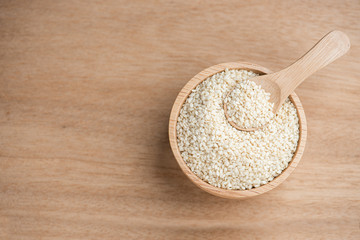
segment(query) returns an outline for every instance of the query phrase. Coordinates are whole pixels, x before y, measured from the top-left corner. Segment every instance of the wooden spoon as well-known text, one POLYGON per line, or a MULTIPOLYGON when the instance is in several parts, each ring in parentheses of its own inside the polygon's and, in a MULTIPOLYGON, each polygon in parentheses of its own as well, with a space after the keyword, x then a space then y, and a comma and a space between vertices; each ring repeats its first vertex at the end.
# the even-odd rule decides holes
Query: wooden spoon
MULTIPOLYGON (((291 93, 306 79, 314 73, 345 54, 350 49, 350 41, 346 34, 340 31, 335 30, 326 35, 312 48, 303 56, 291 65, 281 71, 266 75, 250 78, 254 82, 267 92, 271 93, 269 102, 274 103, 273 112, 276 113, 291 93)), ((229 120, 230 117, 227 112, 227 107, 224 100, 224 105, 225 115, 231 125, 240 130, 247 131, 253 131, 259 128, 251 128, 243 129, 236 125, 233 121, 229 120)), ((225 96, 228 97, 232 90, 225 96)))

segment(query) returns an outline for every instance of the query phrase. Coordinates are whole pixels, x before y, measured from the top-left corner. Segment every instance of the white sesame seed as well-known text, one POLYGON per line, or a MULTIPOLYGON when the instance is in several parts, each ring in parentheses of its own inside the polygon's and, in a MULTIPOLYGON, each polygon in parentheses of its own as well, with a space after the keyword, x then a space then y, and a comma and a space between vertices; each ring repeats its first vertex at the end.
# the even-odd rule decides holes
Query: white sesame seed
MULTIPOLYGON (((228 91, 232 89, 237 83, 241 84, 257 74, 250 71, 236 70, 226 70, 212 76, 201 83, 193 90, 183 105, 177 123, 177 137, 179 149, 182 157, 191 171, 204 181, 216 187, 228 189, 238 189, 243 190, 261 186, 272 180, 286 168, 296 150, 299 137, 299 121, 296 108, 288 98, 275 116, 268 116, 258 122, 270 121, 267 125, 261 129, 251 132, 240 131, 231 126, 225 116, 223 108, 223 100, 228 91)), ((252 118, 247 124, 253 124, 259 118, 252 118)), ((250 93, 246 96, 250 99, 258 93, 250 93)), ((256 110, 255 113, 259 116, 264 112, 256 110)), ((253 88, 259 90, 258 85, 253 88)))

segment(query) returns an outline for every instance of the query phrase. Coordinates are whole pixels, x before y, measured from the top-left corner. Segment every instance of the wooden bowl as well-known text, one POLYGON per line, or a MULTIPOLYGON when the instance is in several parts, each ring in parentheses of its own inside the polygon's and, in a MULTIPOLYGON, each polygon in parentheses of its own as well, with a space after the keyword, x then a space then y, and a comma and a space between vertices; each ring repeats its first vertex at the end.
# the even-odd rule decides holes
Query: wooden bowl
POLYGON ((216 187, 209 184, 198 177, 190 170, 182 158, 178 147, 176 126, 178 117, 183 104, 193 89, 200 83, 209 77, 226 69, 226 68, 230 69, 249 70, 259 74, 268 74, 272 72, 268 69, 255 64, 242 62, 231 62, 216 65, 208 68, 202 71, 192 78, 183 88, 178 95, 173 106, 170 117, 169 126, 169 134, 170 144, 174 155, 180 167, 187 177, 198 187, 209 193, 220 197, 234 199, 242 199, 259 195, 273 189, 283 182, 294 170, 301 158, 305 147, 307 132, 307 128, 305 114, 301 102, 295 93, 290 94, 290 99, 296 107, 299 119, 300 133, 297 149, 291 161, 286 169, 284 169, 282 173, 271 181, 266 184, 259 187, 248 190, 229 190, 216 187))

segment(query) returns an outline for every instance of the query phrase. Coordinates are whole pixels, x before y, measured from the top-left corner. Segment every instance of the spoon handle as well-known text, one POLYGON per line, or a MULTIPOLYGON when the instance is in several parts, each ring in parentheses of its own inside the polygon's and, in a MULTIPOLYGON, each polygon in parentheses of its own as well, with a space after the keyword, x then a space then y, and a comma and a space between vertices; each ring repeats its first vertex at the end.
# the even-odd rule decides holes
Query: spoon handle
POLYGON ((291 65, 278 73, 278 75, 275 81, 281 88, 281 103, 296 89, 296 87, 300 84, 307 78, 314 73, 332 62, 343 55, 349 50, 350 46, 350 42, 348 37, 345 33, 336 30, 332 31, 326 35, 317 43, 304 55, 291 65))

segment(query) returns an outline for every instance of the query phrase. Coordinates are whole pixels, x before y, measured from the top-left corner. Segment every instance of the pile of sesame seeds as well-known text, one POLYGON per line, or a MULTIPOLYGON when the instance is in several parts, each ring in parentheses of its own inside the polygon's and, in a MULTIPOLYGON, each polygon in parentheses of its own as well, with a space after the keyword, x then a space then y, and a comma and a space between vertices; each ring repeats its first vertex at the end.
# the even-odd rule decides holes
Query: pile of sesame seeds
POLYGON ((265 127, 252 132, 240 131, 230 125, 225 116, 223 106, 223 100, 227 93, 239 83, 243 83, 252 77, 257 76, 254 72, 243 70, 226 70, 210 77, 198 85, 187 98, 182 107, 177 121, 177 136, 178 146, 182 157, 191 171, 204 181, 216 187, 227 189, 236 189, 243 190, 258 187, 271 181, 283 171, 291 160, 296 150, 299 137, 299 121, 296 108, 288 98, 278 112, 265 127))

